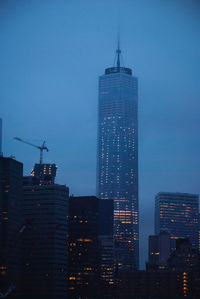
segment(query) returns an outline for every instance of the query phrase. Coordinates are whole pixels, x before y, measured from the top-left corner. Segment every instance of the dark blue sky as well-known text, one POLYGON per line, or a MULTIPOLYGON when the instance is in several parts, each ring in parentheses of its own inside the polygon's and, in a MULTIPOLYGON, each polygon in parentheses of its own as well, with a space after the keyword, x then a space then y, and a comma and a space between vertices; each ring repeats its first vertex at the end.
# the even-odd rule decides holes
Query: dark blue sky
POLYGON ((13 140, 14 135, 39 144, 45 138, 50 151, 45 154, 45 162, 55 162, 58 166, 57 182, 69 185, 72 194, 83 195, 95 194, 96 168, 97 102, 98 76, 103 74, 105 68, 113 65, 116 43, 119 17, 121 25, 121 46, 125 66, 133 68, 133 74, 139 78, 139 114, 140 196, 140 214, 141 256, 142 266, 147 258, 147 236, 153 233, 154 195, 160 191, 200 193, 200 41, 199 37, 200 27, 200 1, 196 0, 72 0, 0 0, 0 115, 3 119, 4 134, 3 139, 4 155, 15 155, 16 159, 24 163, 24 173, 28 175, 34 163, 39 161, 39 153, 36 149, 13 140))

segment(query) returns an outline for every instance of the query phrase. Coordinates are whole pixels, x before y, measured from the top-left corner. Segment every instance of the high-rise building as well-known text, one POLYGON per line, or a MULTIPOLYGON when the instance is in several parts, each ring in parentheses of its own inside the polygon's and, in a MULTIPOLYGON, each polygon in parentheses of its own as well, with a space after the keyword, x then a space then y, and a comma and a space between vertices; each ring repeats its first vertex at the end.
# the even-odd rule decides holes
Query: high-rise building
POLYGON ((97 291, 97 286, 99 275, 99 260, 100 262, 98 233, 99 229, 99 199, 94 196, 84 196, 80 197, 70 197, 69 202, 69 298, 94 298, 97 291))
POLYGON ((11 158, 0 157, 0 213, 1 217, 0 222, 0 290, 1 296, 5 295, 6 298, 9 294, 9 298, 19 298, 20 273, 21 269, 20 259, 21 255, 20 250, 20 241, 21 229, 23 222, 22 214, 23 194, 23 187, 22 183, 23 173, 23 164, 11 158))
POLYGON ((172 252, 168 260, 169 269, 173 271, 192 272, 198 272, 199 274, 200 262, 200 255, 197 249, 192 248, 192 246, 188 238, 183 238, 181 239, 177 239, 176 242, 176 250, 172 252))
POLYGON ((68 207, 69 189, 63 185, 44 183, 28 180, 26 177, 24 188, 24 219, 30 223, 24 234, 22 246, 23 252, 23 265, 22 288, 22 298, 35 298, 42 299, 46 298, 51 299, 65 298, 67 293, 67 251, 68 241, 67 237, 68 231, 68 207))
POLYGON ((87 196, 73 197, 75 196, 69 198, 69 298, 104 298, 104 296, 110 294, 110 289, 107 287, 114 284, 114 257, 113 234, 113 200, 101 200, 94 196, 87 196))
POLYGON ((138 97, 138 82, 136 77, 132 75, 132 70, 129 68, 121 67, 120 62, 121 53, 119 45, 116 53, 117 63, 115 67, 107 68, 104 75, 100 76, 99 81, 99 96, 98 119, 98 144, 97 167, 97 196, 101 199, 112 199, 114 202, 114 229, 115 251, 118 269, 126 271, 132 270, 138 267, 139 259, 139 247, 138 232, 139 228, 138 219, 138 119, 137 115, 138 97))
POLYGON ((2 120, 0 117, 0 156, 2 156, 2 120))
POLYGON ((198 248, 200 254, 200 213, 199 216, 199 223, 198 236, 198 248))
POLYGON ((155 235, 149 236, 149 261, 146 265, 148 270, 149 269, 159 270, 167 268, 167 261, 170 255, 171 251, 171 241, 169 233, 166 231, 162 231, 158 234, 160 235, 155 235))
POLYGON ((100 200, 99 198, 99 232, 100 254, 100 275, 101 279, 105 281, 109 284, 113 284, 114 282, 115 273, 114 252, 114 248, 113 227, 113 200, 100 200))
POLYGON ((199 200, 198 195, 183 193, 177 193, 161 192, 156 195, 155 206, 155 233, 158 234, 163 230, 167 230, 169 232, 171 239, 184 238, 188 238, 194 248, 198 248, 198 240, 199 218, 199 200))
MULTIPOLYGON (((178 273, 175 271, 147 271, 141 270, 143 271, 136 271, 129 273, 128 272, 120 273, 119 292, 118 291, 119 296, 117 298, 121 299, 128 298, 147 299, 145 298, 153 299, 157 298, 162 299, 166 298, 175 299, 180 299, 184 298, 185 293, 183 289, 185 281, 185 276, 183 276, 183 273, 178 273), (184 283, 182 282, 184 277, 184 283)), ((187 285, 188 288, 188 279, 186 279, 187 285)), ((188 297, 189 298, 199 298, 197 297, 188 297)), ((189 292, 186 294, 191 295, 189 292)))

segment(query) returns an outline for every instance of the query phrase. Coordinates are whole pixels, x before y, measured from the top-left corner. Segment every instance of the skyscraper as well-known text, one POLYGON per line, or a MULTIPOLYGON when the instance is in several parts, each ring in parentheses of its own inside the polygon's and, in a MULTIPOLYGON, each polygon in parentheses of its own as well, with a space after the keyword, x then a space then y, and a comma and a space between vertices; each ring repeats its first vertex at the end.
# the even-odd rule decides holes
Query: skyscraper
POLYGON ((94 196, 84 196, 80 197, 70 197, 69 202, 69 294, 69 298, 94 298, 97 292, 97 283, 99 278, 98 274, 99 268, 99 242, 98 238, 99 228, 99 199, 94 196))
POLYGON ((170 235, 167 231, 162 231, 157 235, 153 235, 149 236, 149 262, 145 264, 147 269, 157 270, 166 269, 168 265, 167 266, 167 261, 169 257, 171 252, 171 248, 170 235))
POLYGON ((114 261, 114 249, 113 228, 113 200, 99 200, 99 232, 100 254, 100 275, 103 280, 110 284, 110 285, 114 283, 114 276, 115 272, 114 261))
POLYGON ((69 200, 69 269, 68 298, 105 298, 111 298, 110 295, 111 290, 109 286, 114 284, 114 280, 113 233, 113 200, 101 200, 94 196, 84 196, 76 197, 72 196, 69 200))
POLYGON ((49 184, 49 181, 44 178, 44 181, 29 180, 25 177, 24 194, 24 219, 30 223, 24 234, 22 246, 23 252, 22 298, 35 298, 42 299, 46 298, 50 299, 65 298, 67 291, 67 249, 68 241, 67 237, 68 231, 68 206, 69 190, 65 185, 49 184))
POLYGON ((130 68, 121 67, 120 63, 121 51, 118 43, 116 54, 117 61, 116 66, 106 69, 104 75, 100 76, 99 81, 99 96, 98 119, 98 146, 97 169, 97 196, 102 199, 112 199, 114 202, 114 225, 115 251, 118 269, 127 271, 132 270, 138 267, 139 256, 138 249, 139 245, 138 238, 138 119, 137 115, 138 95, 138 85, 137 78, 133 76, 130 68))
POLYGON ((1 217, 0 222, 0 293, 9 295, 9 298, 19 298, 20 273, 21 269, 20 260, 21 255, 20 250, 20 241, 21 229, 23 222, 22 216, 23 194, 22 175, 23 177, 23 164, 11 158, 0 157, 0 213, 1 217))
POLYGON ((0 117, 0 156, 2 156, 2 120, 0 117))
POLYGON ((177 193, 161 192, 156 195, 155 208, 155 233, 158 234, 162 230, 168 230, 171 237, 175 239, 180 238, 189 238, 191 243, 194 248, 198 248, 199 211, 199 200, 198 195, 183 193, 177 193))

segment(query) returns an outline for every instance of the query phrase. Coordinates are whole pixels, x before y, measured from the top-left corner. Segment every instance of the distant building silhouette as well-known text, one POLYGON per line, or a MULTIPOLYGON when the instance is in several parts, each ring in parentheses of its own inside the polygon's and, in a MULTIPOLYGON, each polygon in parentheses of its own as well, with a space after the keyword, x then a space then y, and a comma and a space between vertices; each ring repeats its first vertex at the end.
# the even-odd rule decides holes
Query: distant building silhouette
POLYGON ((161 192, 156 195, 155 206, 155 233, 158 234, 163 230, 168 230, 170 235, 171 239, 184 238, 189 238, 191 243, 194 248, 198 248, 198 241, 199 219, 199 200, 198 195, 189 194, 185 193, 175 193, 161 192))
POLYGON ((19 295, 20 276, 21 266, 21 253, 20 249, 21 245, 21 229, 23 222, 22 212, 23 196, 23 187, 22 183, 23 169, 23 164, 11 158, 0 157, 0 213, 1 217, 0 224, 0 292, 3 294, 10 293, 9 298, 21 298, 19 295))
POLYGON ((198 249, 194 249, 191 244, 188 238, 183 239, 185 238, 181 239, 177 239, 176 242, 176 250, 173 251, 170 256, 168 260, 168 267, 170 271, 180 273, 182 274, 182 290, 184 297, 195 298, 200 298, 200 255, 198 251, 198 249))
POLYGON ((120 62, 121 49, 118 47, 116 56, 117 62, 115 67, 107 68, 104 75, 100 76, 99 81, 99 96, 98 119, 98 146, 97 169, 97 196, 101 199, 112 199, 114 202, 114 226, 115 252, 117 263, 118 270, 128 271, 137 268, 139 263, 138 225, 138 116, 137 118, 138 93, 137 78, 132 75, 132 69, 121 67, 120 62))
POLYGON ((22 298, 25 299, 29 298, 50 299, 65 298, 67 293, 67 251, 68 241, 67 237, 68 231, 68 206, 69 190, 65 185, 52 184, 44 177, 43 182, 41 179, 37 180, 33 177, 25 177, 24 184, 24 218, 31 223, 24 234, 22 247, 23 249, 23 265, 22 288, 22 298))
POLYGON ((171 241, 169 233, 165 231, 161 231, 158 235, 149 236, 149 261, 147 264, 147 269, 152 269, 157 270, 166 269, 168 266, 167 261, 170 255, 171 251, 171 241))
POLYGON ((153 271, 138 271, 127 273, 129 272, 124 272, 120 273, 120 280, 118 288, 118 292, 119 296, 115 298, 121 299, 125 299, 123 298, 130 299, 183 299, 183 277, 182 273, 180 273, 169 271, 157 271, 151 270, 153 271))
POLYGON ((193 249, 189 239, 176 239, 176 248, 167 259, 167 255, 169 252, 169 244, 170 239, 166 232, 161 232, 161 235, 151 236, 149 241, 152 242, 150 249, 150 254, 153 253, 153 255, 149 257, 150 262, 147 271, 140 271, 120 273, 119 278, 118 292, 119 296, 116 298, 139 299, 169 299, 196 298, 200 298, 200 256, 197 249, 193 249), (166 244, 166 252, 163 246, 166 244), (160 255, 164 255, 161 259, 160 255))
POLYGON ((172 252, 168 260, 169 269, 173 271, 194 272, 195 272, 199 271, 200 267, 200 256, 198 250, 193 248, 189 240, 190 239, 184 238, 186 239, 180 239, 176 240, 176 250, 172 252))

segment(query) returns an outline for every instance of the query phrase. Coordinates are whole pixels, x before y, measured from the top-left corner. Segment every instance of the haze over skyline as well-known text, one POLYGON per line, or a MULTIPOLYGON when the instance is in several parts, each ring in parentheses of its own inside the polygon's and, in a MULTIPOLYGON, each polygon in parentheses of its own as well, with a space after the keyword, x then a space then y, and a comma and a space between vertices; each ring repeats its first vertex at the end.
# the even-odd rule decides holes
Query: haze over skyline
POLYGON ((154 197, 159 191, 200 193, 199 177, 200 173, 200 141, 199 137, 200 119, 200 81, 200 54, 199 27, 200 2, 193 0, 164 0, 88 1, 54 1, 48 0, 38 1, 13 0, 0 2, 0 36, 1 40, 0 59, 1 66, 0 71, 0 116, 3 120, 3 151, 5 156, 13 154, 17 160, 24 163, 24 174, 28 176, 34 164, 39 161, 39 151, 29 146, 13 140, 14 135, 23 138, 39 145, 44 138, 50 151, 44 154, 44 161, 48 163, 56 163, 58 167, 57 182, 69 186, 71 195, 94 195, 96 191, 96 164, 98 77, 104 73, 104 69, 113 65, 117 43, 118 18, 120 11, 121 44, 124 66, 132 68, 134 76, 138 77, 139 87, 139 161, 140 250, 142 265, 147 258, 146 254, 148 234, 153 234, 154 197))

